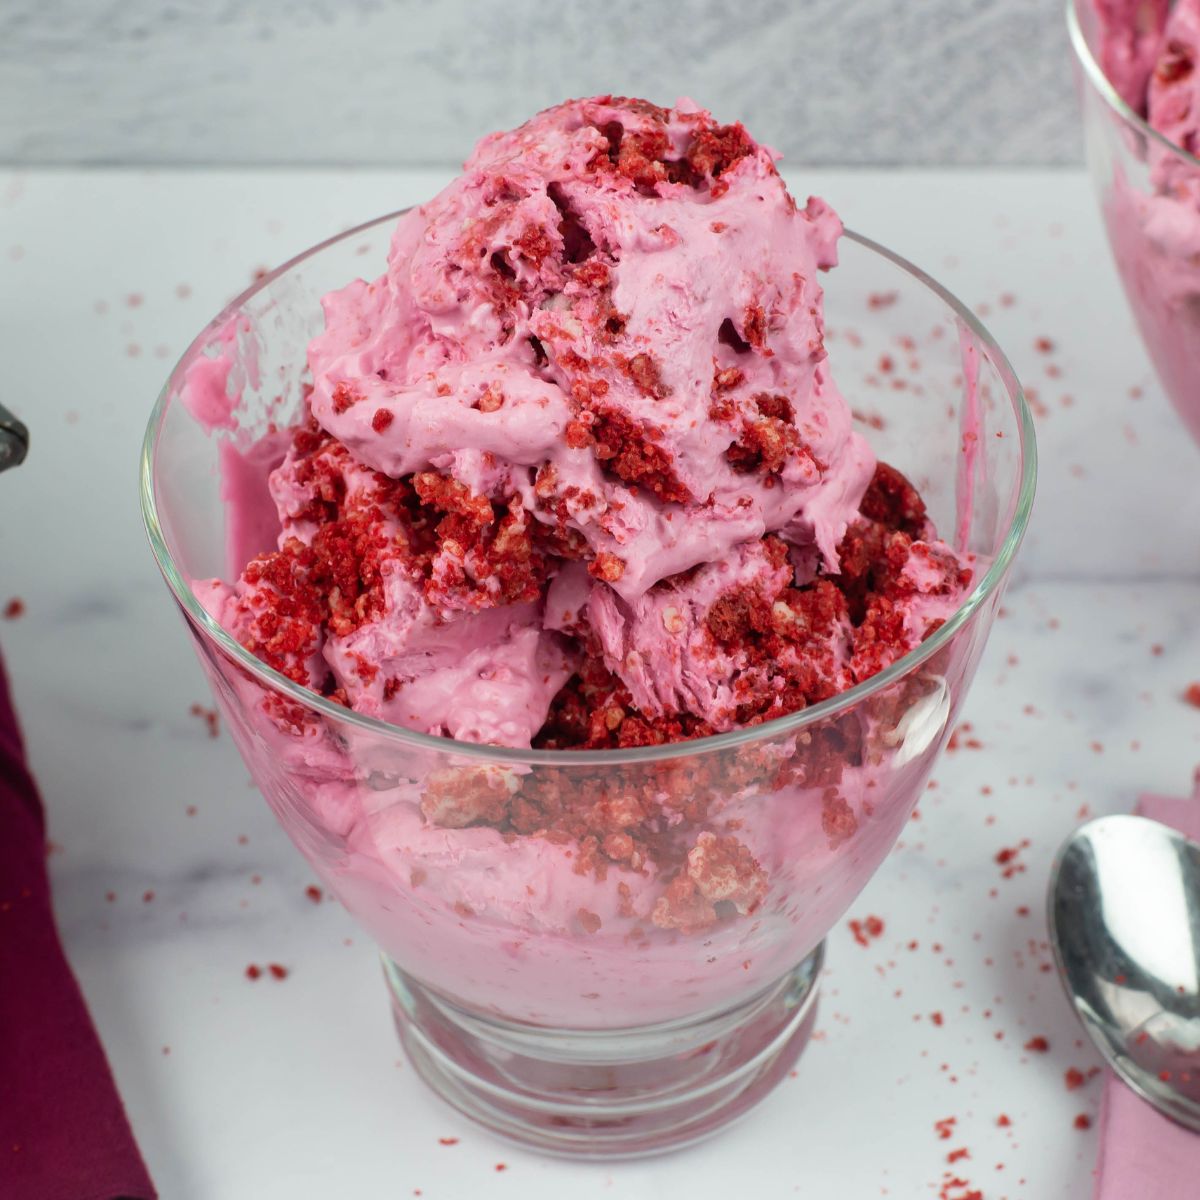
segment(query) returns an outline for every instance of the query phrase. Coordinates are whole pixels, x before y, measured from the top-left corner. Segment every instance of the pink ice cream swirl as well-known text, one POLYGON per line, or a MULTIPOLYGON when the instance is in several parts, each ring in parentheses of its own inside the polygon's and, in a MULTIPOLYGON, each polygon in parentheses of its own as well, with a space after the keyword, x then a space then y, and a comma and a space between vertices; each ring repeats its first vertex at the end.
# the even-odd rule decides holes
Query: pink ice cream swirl
MULTIPOLYGON (((933 535, 922 518, 892 528, 924 565, 888 574, 899 615, 869 632, 870 654, 857 650, 853 603, 824 580, 840 574, 840 545, 862 516, 878 467, 831 378, 823 341, 821 271, 835 265, 840 221, 819 199, 798 208, 777 172, 774 153, 686 100, 670 111, 641 101, 603 97, 550 108, 514 131, 485 137, 457 179, 432 201, 400 218, 382 278, 355 282, 324 298, 325 331, 310 343, 308 418, 269 485, 282 528, 279 553, 251 563, 235 589, 212 592, 213 611, 273 666, 373 717, 459 739, 528 746, 553 716, 552 701, 577 671, 585 705, 634 713, 611 745, 694 735, 784 713, 845 688, 907 650, 957 607, 968 574, 950 554, 927 553, 933 535), (746 636, 785 647, 756 666, 746 636), (933 564, 935 586, 912 582, 933 564)), ((561 719, 550 745, 569 744, 561 719)))

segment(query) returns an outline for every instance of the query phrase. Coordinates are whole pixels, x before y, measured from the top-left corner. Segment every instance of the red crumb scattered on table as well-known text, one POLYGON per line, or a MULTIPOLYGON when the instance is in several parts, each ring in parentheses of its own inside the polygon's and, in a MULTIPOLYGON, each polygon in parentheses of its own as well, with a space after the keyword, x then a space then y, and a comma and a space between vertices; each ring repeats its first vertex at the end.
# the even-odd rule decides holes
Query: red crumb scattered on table
POLYGON ((936 1011, 931 1014, 931 1021, 935 1026, 940 1027, 944 1025, 944 1016, 940 1011, 936 1011))
POLYGON ((289 973, 289 969, 277 963, 270 963, 267 968, 271 976, 277 980, 282 980, 288 977, 289 973))
POLYGON ((953 1129, 957 1122, 957 1118, 953 1117, 948 1117, 934 1122, 934 1128, 939 1139, 944 1140, 948 1140, 951 1138, 953 1129))
POLYGON ((998 1127, 1005 1128, 1011 1127, 1012 1123, 1011 1119, 1007 1115, 1002 1113, 996 1118, 996 1124, 998 1127))
POLYGON ((963 1147, 950 1151, 947 1155, 947 1162, 951 1164, 970 1157, 970 1153, 967 1148, 963 1147))
POLYGON ((1049 1051, 1050 1045, 1046 1037, 1038 1035, 1025 1042, 1024 1050, 1034 1053, 1045 1053, 1049 1051))
POLYGON ((453 1146, 459 1144, 459 1139, 456 1137, 440 1137, 438 1140, 440 1145, 445 1146, 453 1146))
POLYGON ((148 889, 143 894, 142 899, 144 903, 151 903, 155 898, 155 893, 153 889, 148 889))
POLYGON ((1186 688, 1183 698, 1185 702, 1195 707, 1200 708, 1200 682, 1194 682, 1186 688))
POLYGON ((3 610, 3 615, 5 619, 12 620, 18 619, 25 613, 26 609, 24 601, 19 597, 12 597, 6 604, 3 610))
POLYGON ((503 1162, 498 1162, 495 1166, 495 1171, 500 1172, 507 1170, 507 1164, 503 1162))
POLYGON ((1053 352, 1055 348, 1055 343, 1048 337, 1042 336, 1035 339, 1034 347, 1039 353, 1048 354, 1053 352))
POLYGON ((209 738, 217 738, 219 734, 219 714, 215 708, 209 708, 198 703, 194 703, 190 706, 189 715, 202 719, 206 724, 209 738))
POLYGON ((323 898, 323 891, 318 885, 308 885, 305 889, 305 894, 309 900, 316 904, 321 902, 323 898))
POLYGON ((874 915, 870 915, 863 919, 852 919, 848 922, 849 928, 857 944, 864 947, 869 946, 871 941, 879 937, 883 932, 885 927, 882 919, 874 915))
POLYGON ((245 969, 245 976, 252 981, 259 979, 262 974, 262 970, 258 965, 251 963, 245 969))
POLYGON ((1074 1119, 1073 1124, 1075 1129, 1084 1131, 1090 1128, 1092 1123, 1091 1117, 1086 1113, 1080 1113, 1074 1119))
POLYGON ((868 308, 872 310, 880 310, 891 306, 898 300, 898 294, 895 290, 883 292, 873 292, 868 295, 867 302, 868 308))
POLYGON ((1026 869, 1025 865, 1017 860, 1021 851, 1029 847, 1031 843, 1028 839, 1023 839, 1015 846, 1003 848, 995 855, 994 860, 1002 869, 1002 876, 1006 879, 1013 878, 1016 874, 1023 873, 1026 869))
POLYGON ((1064 1074, 1064 1083, 1068 1091, 1076 1090, 1084 1084, 1085 1080, 1084 1074, 1076 1068, 1067 1068, 1064 1074))
POLYGON ((938 1193, 938 1200, 984 1200, 983 1192, 972 1187, 969 1181, 947 1172, 943 1177, 941 1187, 938 1193))

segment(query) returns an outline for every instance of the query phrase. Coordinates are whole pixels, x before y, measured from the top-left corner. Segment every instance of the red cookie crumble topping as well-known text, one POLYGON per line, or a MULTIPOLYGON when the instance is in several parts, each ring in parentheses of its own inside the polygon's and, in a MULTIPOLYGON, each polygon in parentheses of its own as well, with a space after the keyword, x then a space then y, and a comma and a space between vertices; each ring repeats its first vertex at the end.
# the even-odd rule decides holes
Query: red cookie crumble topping
POLYGON ((663 896, 656 903, 650 918, 659 927, 687 932, 705 928, 716 922, 720 905, 731 905, 736 912, 746 915, 755 911, 766 895, 767 883, 765 874, 747 847, 732 836, 720 836, 707 831, 699 834, 695 846, 687 852, 686 866, 674 879, 663 896))
MULTIPOLYGON (((620 411, 600 409, 593 413, 587 413, 585 444, 591 444, 596 458, 617 477, 628 483, 646 486, 664 501, 684 503, 692 499, 690 492, 675 476, 670 452, 657 443, 660 435, 652 426, 640 426, 620 411)), ((568 444, 572 444, 572 433, 568 429, 568 444)))
POLYGON ((430 824, 451 828, 461 828, 478 823, 500 825, 508 819, 512 792, 510 775, 488 765, 475 768, 459 769, 435 772, 427 778, 425 792, 421 805, 422 814, 430 824))

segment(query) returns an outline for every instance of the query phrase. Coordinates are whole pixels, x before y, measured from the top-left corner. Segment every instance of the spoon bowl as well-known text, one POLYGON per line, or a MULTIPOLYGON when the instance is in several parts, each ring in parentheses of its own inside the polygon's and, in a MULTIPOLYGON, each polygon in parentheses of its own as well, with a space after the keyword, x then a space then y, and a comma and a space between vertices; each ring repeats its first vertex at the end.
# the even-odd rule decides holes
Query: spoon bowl
POLYGON ((1083 1025, 1109 1064, 1131 1088, 1163 1113, 1191 1129, 1200 1130, 1200 846, 1158 822, 1129 814, 1094 819, 1079 827, 1062 846, 1052 871, 1049 892, 1049 930, 1060 977, 1083 1025))

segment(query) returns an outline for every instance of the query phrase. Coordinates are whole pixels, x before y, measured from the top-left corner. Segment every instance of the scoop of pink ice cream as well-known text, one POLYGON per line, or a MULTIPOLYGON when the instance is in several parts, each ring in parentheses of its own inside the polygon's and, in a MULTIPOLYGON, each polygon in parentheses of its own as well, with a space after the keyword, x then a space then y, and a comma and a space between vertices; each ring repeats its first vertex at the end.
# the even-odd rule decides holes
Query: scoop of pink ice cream
POLYGON ((1146 38, 1152 49, 1152 70, 1146 74, 1138 107, 1152 127, 1183 153, 1151 141, 1139 148, 1149 166, 1149 186, 1136 183, 1118 165, 1104 210, 1116 259, 1154 361, 1178 407, 1195 430, 1199 419, 1196 401, 1200 362, 1200 171, 1193 158, 1200 150, 1200 0, 1175 0, 1154 38, 1146 38))
POLYGON ((1194 154, 1200 149, 1200 62, 1200 0, 1179 0, 1172 6, 1159 47, 1159 53, 1148 82, 1147 113, 1151 125, 1180 148, 1194 154))
POLYGON ((904 479, 877 464, 831 378, 823 342, 821 272, 834 265, 841 222, 821 200, 795 205, 767 148, 685 100, 672 109, 612 96, 566 103, 480 142, 459 179, 397 224, 384 274, 325 296, 325 330, 309 344, 310 389, 290 446, 268 478, 272 520, 240 522, 256 532, 279 525, 278 550, 251 560, 235 586, 211 588, 207 600, 224 625, 272 667, 362 713, 424 732, 512 746, 629 745, 708 733, 783 714, 833 695, 909 650, 956 607, 969 576, 951 553, 927 549, 923 505, 904 479))

